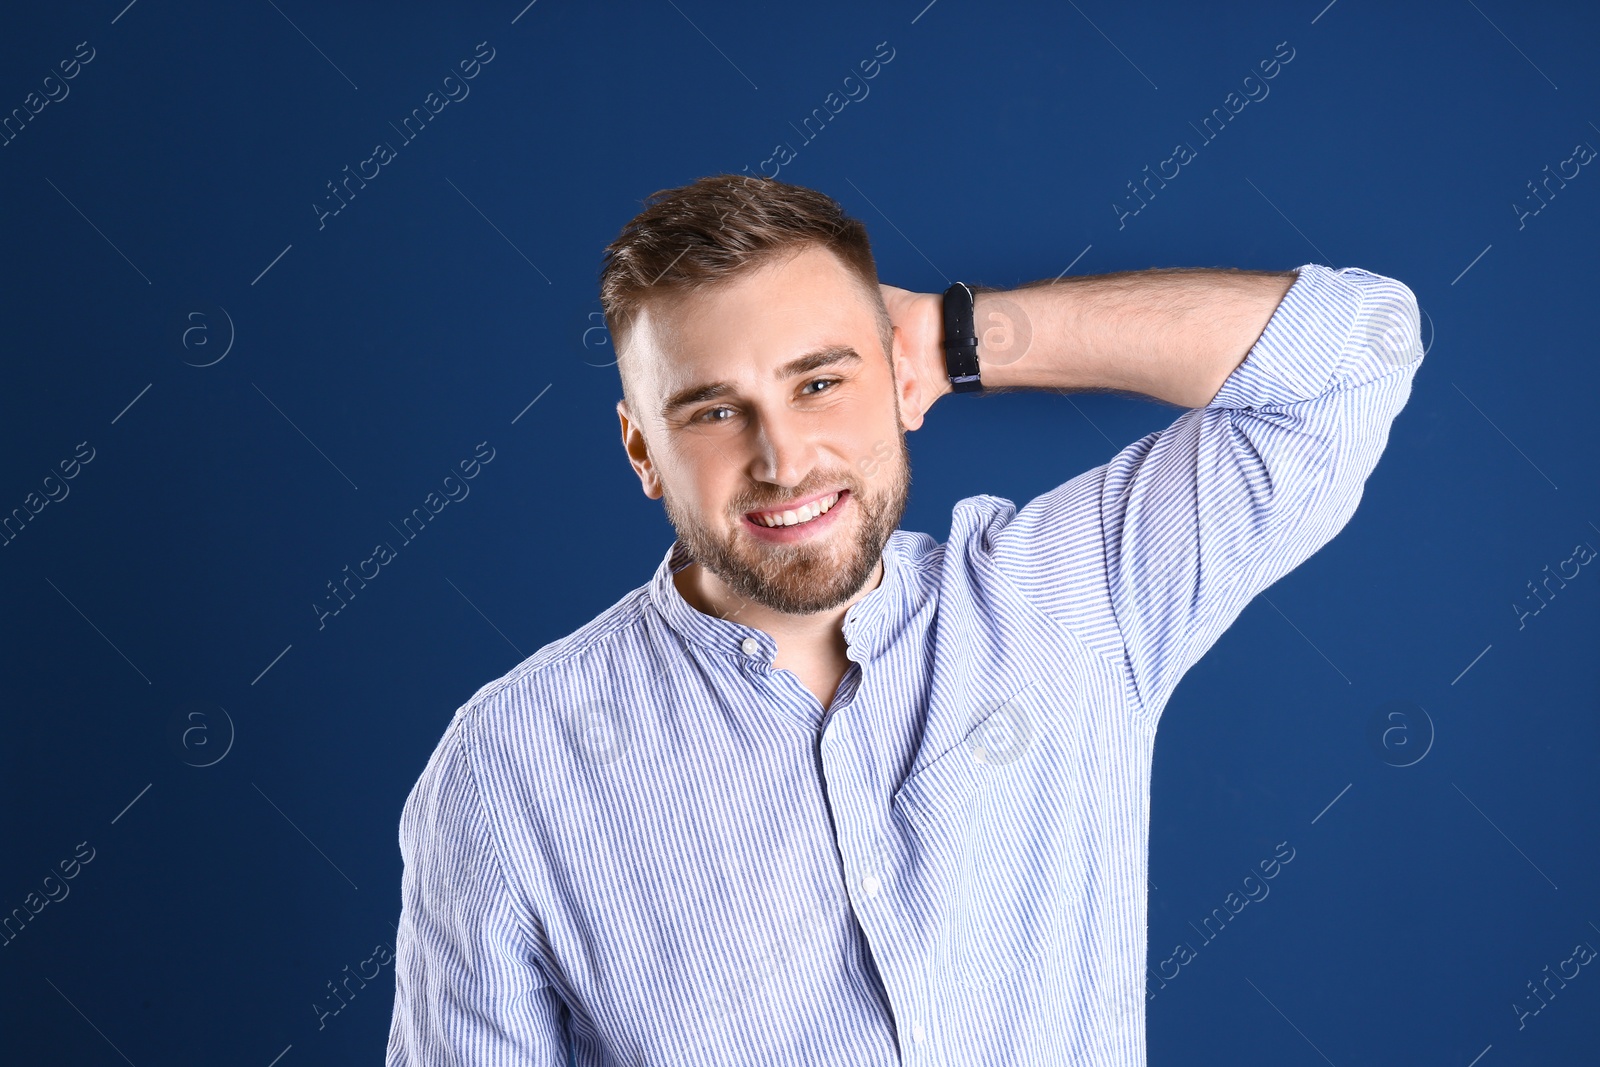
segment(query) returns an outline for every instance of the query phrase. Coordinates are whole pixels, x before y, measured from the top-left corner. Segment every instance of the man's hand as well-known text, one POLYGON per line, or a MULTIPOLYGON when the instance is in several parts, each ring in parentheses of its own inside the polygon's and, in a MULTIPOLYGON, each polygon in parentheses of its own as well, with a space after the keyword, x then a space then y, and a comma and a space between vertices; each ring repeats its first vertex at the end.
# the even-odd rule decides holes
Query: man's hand
POLYGON ((885 284, 879 284, 891 320, 899 336, 904 362, 896 367, 897 376, 909 375, 916 383, 917 411, 906 411, 902 403, 902 418, 920 426, 920 419, 938 398, 951 391, 942 344, 942 297, 938 294, 917 293, 885 284))

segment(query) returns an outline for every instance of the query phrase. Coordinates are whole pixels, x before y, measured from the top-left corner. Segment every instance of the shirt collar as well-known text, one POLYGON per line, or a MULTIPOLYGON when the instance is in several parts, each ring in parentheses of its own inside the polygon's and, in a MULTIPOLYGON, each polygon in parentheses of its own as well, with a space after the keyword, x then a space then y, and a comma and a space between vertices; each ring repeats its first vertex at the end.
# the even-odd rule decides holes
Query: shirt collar
MULTIPOLYGON (((649 586, 649 600, 668 625, 682 638, 721 654, 757 661, 771 668, 776 656, 776 640, 763 630, 731 620, 704 614, 684 600, 672 577, 692 561, 686 546, 679 538, 668 548, 649 586)), ((882 552, 883 574, 879 585, 851 606, 845 614, 843 629, 851 660, 865 664, 876 656, 894 630, 905 599, 908 544, 913 535, 897 529, 892 533, 882 552)))

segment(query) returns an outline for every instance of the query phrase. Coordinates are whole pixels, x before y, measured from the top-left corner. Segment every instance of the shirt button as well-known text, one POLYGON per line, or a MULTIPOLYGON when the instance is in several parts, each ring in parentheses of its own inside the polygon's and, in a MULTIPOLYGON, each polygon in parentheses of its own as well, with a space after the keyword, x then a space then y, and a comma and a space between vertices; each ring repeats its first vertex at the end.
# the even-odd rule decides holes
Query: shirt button
POLYGON ((914 1041, 920 1044, 924 1042, 926 1035, 923 1027, 919 1024, 915 1024, 911 1031, 914 1041))
POLYGON ((758 641, 753 637, 746 637, 742 642, 740 647, 745 654, 753 656, 758 652, 760 645, 758 641))
POLYGON ((862 887, 869 898, 875 898, 881 886, 879 879, 875 876, 868 875, 862 882, 862 887))

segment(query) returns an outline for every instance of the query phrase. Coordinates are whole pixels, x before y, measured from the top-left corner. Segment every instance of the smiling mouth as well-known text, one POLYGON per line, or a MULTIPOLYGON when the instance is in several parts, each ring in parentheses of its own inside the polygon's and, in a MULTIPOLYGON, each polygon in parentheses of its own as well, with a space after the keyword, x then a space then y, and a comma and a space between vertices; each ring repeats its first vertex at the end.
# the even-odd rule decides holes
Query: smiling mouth
POLYGON ((752 523, 769 528, 778 528, 803 525, 825 514, 840 502, 849 490, 839 490, 797 508, 779 511, 759 512, 749 512, 746 516, 752 523))

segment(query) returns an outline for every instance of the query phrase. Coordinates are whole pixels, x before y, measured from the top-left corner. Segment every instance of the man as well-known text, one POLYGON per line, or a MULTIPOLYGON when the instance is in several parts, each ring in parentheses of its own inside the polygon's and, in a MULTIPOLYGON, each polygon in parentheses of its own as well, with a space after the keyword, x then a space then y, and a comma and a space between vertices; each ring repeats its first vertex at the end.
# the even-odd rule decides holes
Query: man
POLYGON ((939 297, 879 285, 864 228, 820 192, 727 174, 656 194, 610 247, 600 286, 625 394, 618 406, 624 448, 647 496, 661 499, 678 536, 650 581, 476 693, 456 714, 404 806, 400 837, 405 866, 389 1064, 594 1065, 1143 1065, 1149 784, 1156 722, 1175 686, 1253 597, 1325 544, 1351 518, 1422 358, 1415 298, 1402 283, 1363 271, 1307 265, 1295 272, 1149 271, 976 293, 982 388, 1129 391, 1188 408, 1174 423, 1026 504, 982 494, 956 503, 948 543, 899 529, 911 474, 904 437, 952 387, 939 297))

